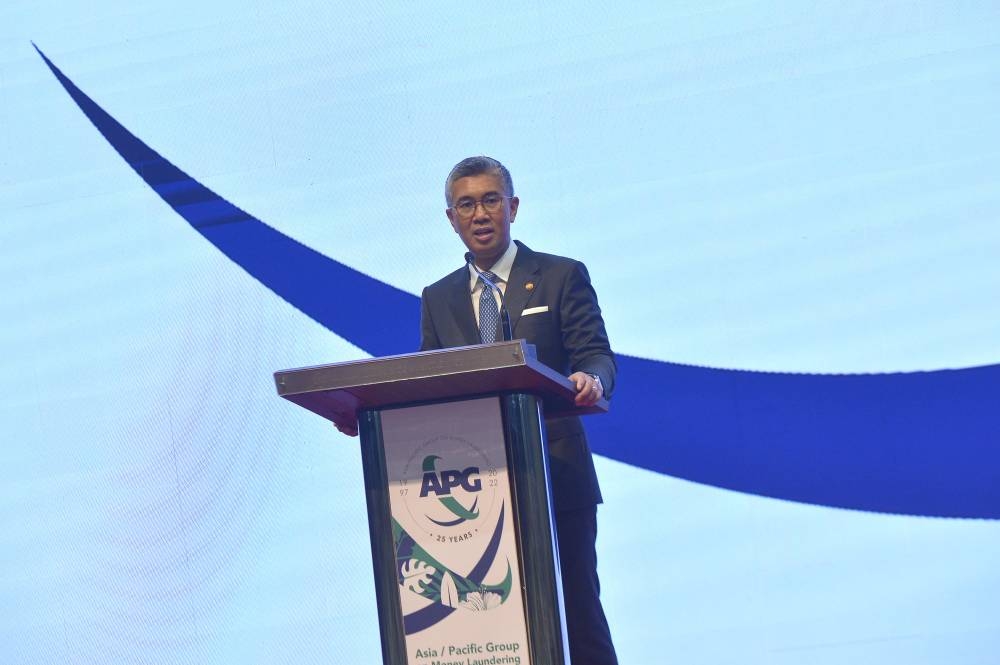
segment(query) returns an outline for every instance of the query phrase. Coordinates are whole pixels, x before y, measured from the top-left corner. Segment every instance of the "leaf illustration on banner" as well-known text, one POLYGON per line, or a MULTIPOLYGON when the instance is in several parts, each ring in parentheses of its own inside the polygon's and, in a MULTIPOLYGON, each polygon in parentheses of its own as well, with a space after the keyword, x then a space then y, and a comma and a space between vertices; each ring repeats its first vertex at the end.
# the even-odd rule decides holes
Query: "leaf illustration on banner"
MULTIPOLYGON (((497 597, 499 605, 505 602, 509 596, 513 585, 512 570, 509 560, 504 579, 498 584, 485 584, 481 578, 471 579, 450 569, 432 556, 407 533, 394 519, 392 527, 396 556, 396 568, 398 584, 412 592, 452 609, 460 607, 463 601, 468 601, 470 594, 480 594, 490 593, 497 597)), ((484 605, 493 601, 483 601, 484 605)))
POLYGON ((445 571, 442 576, 440 594, 441 598, 440 602, 449 607, 458 607, 460 602, 458 590, 454 579, 450 572, 445 571))
POLYGON ((410 559, 402 564, 400 571, 400 575, 403 581, 402 585, 409 590, 418 594, 422 594, 426 588, 430 586, 432 578, 437 571, 434 567, 423 561, 415 559, 410 559))

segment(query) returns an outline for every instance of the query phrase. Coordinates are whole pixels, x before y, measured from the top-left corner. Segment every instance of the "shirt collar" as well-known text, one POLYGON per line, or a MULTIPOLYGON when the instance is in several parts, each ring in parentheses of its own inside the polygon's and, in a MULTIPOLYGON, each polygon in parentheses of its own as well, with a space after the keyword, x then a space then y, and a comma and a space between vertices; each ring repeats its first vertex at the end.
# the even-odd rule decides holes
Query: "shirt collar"
MULTIPOLYGON (((511 241, 506 251, 488 270, 498 276, 499 282, 506 283, 509 279, 510 274, 517 251, 517 246, 515 242, 511 241)), ((475 291, 480 282, 478 274, 471 264, 467 267, 470 273, 470 291, 475 291)))

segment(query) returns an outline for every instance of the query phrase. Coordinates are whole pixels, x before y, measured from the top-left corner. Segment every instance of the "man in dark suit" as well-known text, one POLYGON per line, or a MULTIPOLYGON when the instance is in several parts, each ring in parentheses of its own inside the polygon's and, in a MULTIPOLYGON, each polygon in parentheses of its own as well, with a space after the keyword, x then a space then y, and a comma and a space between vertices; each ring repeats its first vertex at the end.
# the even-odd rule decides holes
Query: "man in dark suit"
MULTIPOLYGON (((522 338, 535 345, 539 361, 568 376, 577 389, 576 404, 587 407, 612 393, 616 367, 597 300, 584 264, 571 259, 535 252, 510 237, 510 225, 514 222, 519 205, 509 172, 501 163, 489 157, 471 157, 454 166, 446 181, 447 218, 482 270, 503 290, 514 338, 522 338)), ((617 663, 608 625, 599 598, 599 582, 596 569, 596 507, 602 500, 591 453, 579 417, 545 418, 570 651, 573 665, 605 665, 617 663)), ((496 314, 499 299, 468 265, 462 267, 422 291, 421 350, 471 345, 500 339, 496 314)))

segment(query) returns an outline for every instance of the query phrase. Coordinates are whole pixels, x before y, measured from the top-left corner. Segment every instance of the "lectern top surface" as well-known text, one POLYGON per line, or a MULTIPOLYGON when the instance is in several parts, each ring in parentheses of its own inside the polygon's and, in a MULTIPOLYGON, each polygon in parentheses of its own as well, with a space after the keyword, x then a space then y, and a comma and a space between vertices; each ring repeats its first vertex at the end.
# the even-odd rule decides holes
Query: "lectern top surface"
POLYGON ((362 408, 375 408, 504 392, 523 392, 535 394, 543 398, 547 415, 581 414, 606 412, 609 406, 605 400, 588 409, 577 408, 573 403, 575 391, 570 381, 536 359, 533 347, 522 340, 463 347, 279 371, 274 374, 279 395, 327 418, 362 408))

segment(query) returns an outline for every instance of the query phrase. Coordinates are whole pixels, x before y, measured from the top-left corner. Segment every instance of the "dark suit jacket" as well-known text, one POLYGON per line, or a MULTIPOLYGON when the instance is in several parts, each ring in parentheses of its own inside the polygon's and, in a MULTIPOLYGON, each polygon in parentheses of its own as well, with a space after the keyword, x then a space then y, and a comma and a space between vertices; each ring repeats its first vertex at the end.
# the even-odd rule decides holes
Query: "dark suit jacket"
MULTIPOLYGON (((553 255, 534 252, 516 240, 518 248, 504 295, 515 339, 522 338, 535 345, 538 359, 564 376, 579 371, 598 375, 609 398, 614 388, 616 366, 595 293, 585 266, 581 262, 553 255), (548 306, 548 311, 521 316, 524 309, 548 306)), ((602 502, 591 453, 579 417, 546 418, 553 495, 556 510, 561 511, 590 506, 602 502)), ((480 340, 470 293, 470 275, 466 265, 422 290, 421 351, 478 344, 480 340)))

